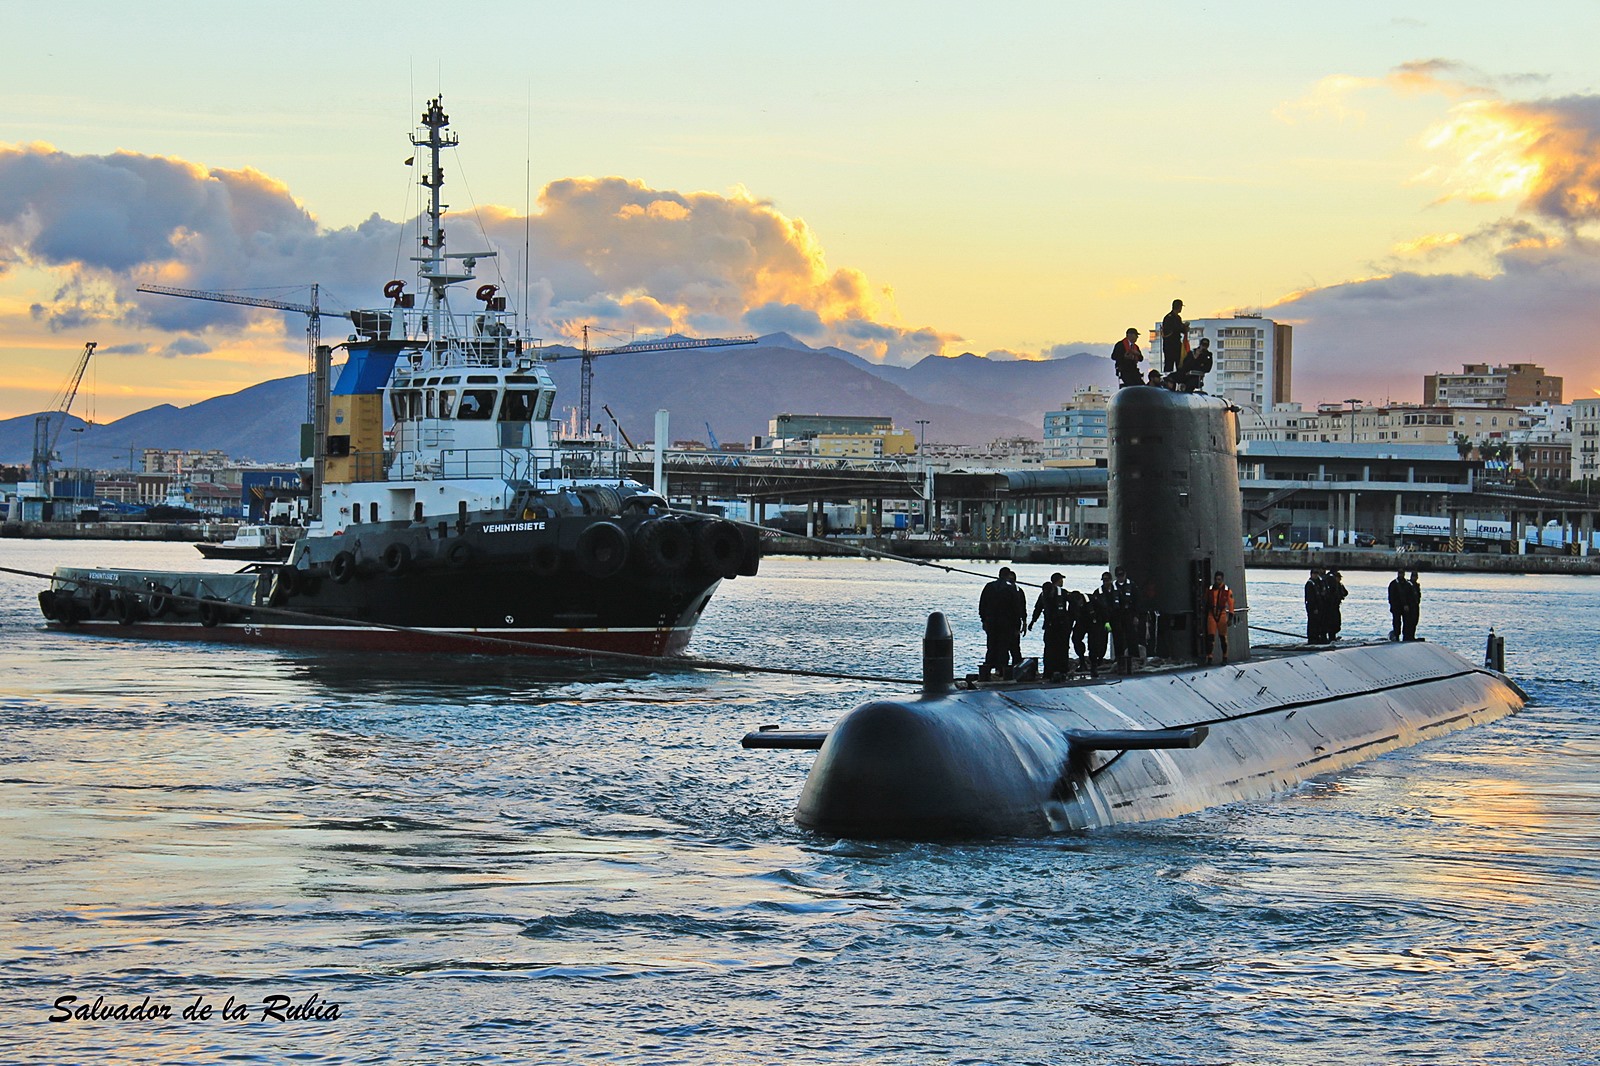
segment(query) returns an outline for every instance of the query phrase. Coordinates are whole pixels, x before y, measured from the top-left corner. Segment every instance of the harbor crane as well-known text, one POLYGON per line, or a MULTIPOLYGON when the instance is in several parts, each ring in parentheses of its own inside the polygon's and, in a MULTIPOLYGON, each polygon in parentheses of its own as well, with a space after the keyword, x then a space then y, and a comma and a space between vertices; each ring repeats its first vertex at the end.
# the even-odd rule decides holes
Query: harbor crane
POLYGON ((599 356, 669 350, 681 350, 754 344, 757 338, 748 335, 730 338, 676 339, 636 342, 612 348, 591 350, 589 346, 589 324, 582 327, 583 340, 581 352, 572 355, 552 357, 558 359, 581 358, 580 379, 580 415, 583 431, 588 432, 591 425, 591 403, 593 372, 592 360, 599 356))
POLYGON ((306 418, 308 422, 314 421, 316 401, 315 366, 317 349, 321 341, 320 319, 324 317, 337 318, 349 318, 348 312, 322 310, 320 303, 320 285, 310 285, 310 304, 302 304, 274 299, 153 284, 138 285, 138 292, 164 295, 299 313, 307 316, 307 340, 308 366, 306 418))
POLYGON ((33 448, 30 473, 33 480, 39 483, 43 492, 48 496, 50 464, 56 459, 55 449, 69 412, 97 343, 90 340, 86 345, 70 378, 53 400, 49 410, 35 416, 33 448))

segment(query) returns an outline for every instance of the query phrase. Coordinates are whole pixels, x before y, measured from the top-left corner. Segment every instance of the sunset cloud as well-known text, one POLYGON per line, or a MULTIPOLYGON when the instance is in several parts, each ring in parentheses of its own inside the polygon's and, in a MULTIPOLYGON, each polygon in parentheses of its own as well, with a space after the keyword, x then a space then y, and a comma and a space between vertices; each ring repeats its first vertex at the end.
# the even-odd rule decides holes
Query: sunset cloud
POLYGON ((1600 219, 1600 97, 1584 96, 1524 102, 1490 99, 1467 101, 1453 108, 1450 116, 1427 134, 1427 146, 1454 155, 1453 162, 1428 173, 1445 188, 1445 196, 1478 202, 1510 200, 1524 211, 1564 224, 1579 224, 1600 219))
POLYGON ((1421 375, 1474 362, 1535 362, 1575 383, 1588 378, 1600 340, 1600 243, 1579 238, 1556 245, 1540 245, 1504 250, 1495 257, 1498 270, 1489 275, 1400 273, 1298 293, 1266 311, 1271 318, 1295 322, 1295 398, 1308 405, 1333 398, 1359 380, 1365 399, 1421 399, 1421 375))
POLYGON ((1600 95, 1517 101, 1503 96, 1504 88, 1533 82, 1527 77, 1491 78, 1457 64, 1432 59, 1402 66, 1381 79, 1326 79, 1306 99, 1321 102, 1333 118, 1348 95, 1362 89, 1439 94, 1449 101, 1445 115, 1419 138, 1419 145, 1442 159, 1414 180, 1440 189, 1436 203, 1455 201, 1507 211, 1467 232, 1431 232, 1394 244, 1374 276, 1290 294, 1267 313, 1296 324, 1295 398, 1310 403, 1333 398, 1355 378, 1368 383, 1373 398, 1420 399, 1420 375, 1470 362, 1536 361, 1573 382, 1589 378, 1600 339, 1600 247, 1590 225, 1600 219, 1600 95))
MULTIPOLYGON (((327 230, 280 183, 254 170, 209 169, 184 160, 119 152, 103 156, 74 156, 43 144, 0 147, 0 265, 43 271, 54 283, 31 298, 30 318, 52 330, 79 330, 99 325, 232 335, 258 316, 245 309, 221 304, 139 295, 136 287, 145 282, 304 299, 266 290, 322 284, 324 306, 367 305, 410 249, 414 225, 371 217, 357 226, 327 230)), ((899 325, 891 296, 856 269, 828 267, 820 242, 805 223, 738 188, 727 194, 654 189, 641 182, 611 177, 560 179, 543 187, 531 216, 493 205, 447 218, 454 249, 471 249, 486 238, 471 235, 478 222, 500 254, 479 270, 522 304, 524 246, 529 250, 525 300, 535 335, 572 340, 584 323, 621 330, 713 334, 788 330, 812 343, 837 343, 879 361, 910 362, 960 340, 952 333, 899 325)), ((147 353, 211 350, 209 343, 148 342, 147 353)))

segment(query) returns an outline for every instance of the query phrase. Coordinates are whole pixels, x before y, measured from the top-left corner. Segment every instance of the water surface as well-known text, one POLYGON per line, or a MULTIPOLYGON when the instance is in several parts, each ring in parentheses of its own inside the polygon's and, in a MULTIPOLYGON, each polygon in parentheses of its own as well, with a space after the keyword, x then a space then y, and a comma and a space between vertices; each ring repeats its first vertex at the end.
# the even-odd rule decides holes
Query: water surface
MULTIPOLYGON (((919 1063, 1599 1063, 1600 742, 1595 739, 1600 580, 1571 577, 1425 574, 1421 633, 1477 659, 1490 624, 1507 636, 1509 667, 1533 698, 1520 715, 1311 782, 1285 796, 1090 836, 954 846, 847 843, 799 831, 790 818, 810 755, 740 750, 738 737, 757 725, 820 726, 889 686, 850 681, 462 657, 352 656, 104 640, 42 630, 31 580, 0 575, 0 866, 7 883, 0 895, 0 1058, 8 1062, 296 1062, 919 1063), (116 1002, 247 1004, 247 1019, 48 1022, 61 995, 116 1002), (265 1020, 259 1006, 272 994, 338 1006, 337 1019, 265 1020)), ((792 667, 914 677, 925 613, 949 612, 962 665, 981 659, 976 578, 884 561, 767 559, 758 578, 724 583, 691 645, 700 656, 792 667)), ((0 565, 37 571, 60 564, 207 567, 189 545, 0 541, 0 565)), ((1270 628, 1299 631, 1302 574, 1251 572, 1252 620, 1270 628)), ((1388 630, 1384 574, 1346 574, 1345 636, 1376 638, 1388 630)), ((1068 587, 1092 588, 1098 570, 1066 568, 1068 587)), ((1023 566, 1022 579, 1037 584, 1052 568, 1023 566)))

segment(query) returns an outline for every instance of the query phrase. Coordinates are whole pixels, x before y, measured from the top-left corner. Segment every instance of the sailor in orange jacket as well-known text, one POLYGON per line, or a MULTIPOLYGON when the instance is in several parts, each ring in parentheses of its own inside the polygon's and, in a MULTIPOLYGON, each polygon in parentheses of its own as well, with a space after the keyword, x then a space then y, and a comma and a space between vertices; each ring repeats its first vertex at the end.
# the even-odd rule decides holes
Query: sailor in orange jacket
POLYGON ((1204 604, 1205 664, 1211 664, 1213 638, 1220 638, 1221 661, 1226 663, 1228 652, 1228 627, 1234 622, 1234 599, 1231 590, 1224 582, 1224 574, 1219 570, 1214 576, 1213 584, 1204 593, 1204 604))

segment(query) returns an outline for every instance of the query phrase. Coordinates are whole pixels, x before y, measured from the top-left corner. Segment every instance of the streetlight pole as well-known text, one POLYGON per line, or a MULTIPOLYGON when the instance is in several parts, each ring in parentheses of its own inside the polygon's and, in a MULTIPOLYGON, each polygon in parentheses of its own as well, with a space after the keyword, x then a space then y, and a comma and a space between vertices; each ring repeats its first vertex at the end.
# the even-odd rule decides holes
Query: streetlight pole
POLYGON ((922 466, 923 482, 923 534, 931 533, 932 506, 933 508, 931 475, 925 452, 925 443, 926 427, 931 420, 923 418, 914 421, 919 427, 918 459, 922 466))
MULTIPOLYGON (((1343 544, 1347 535, 1353 536, 1355 522, 1353 513, 1346 516, 1339 529, 1335 530, 1335 544, 1343 544)), ((1344 402, 1350 405, 1350 442, 1353 448, 1355 441, 1355 430, 1356 416, 1361 400, 1353 398, 1348 398, 1344 402)), ((1330 494, 1330 501, 1334 502, 1337 512, 1337 494, 1330 494)), ((1351 494, 1351 509, 1353 512, 1354 494, 1351 494)))

